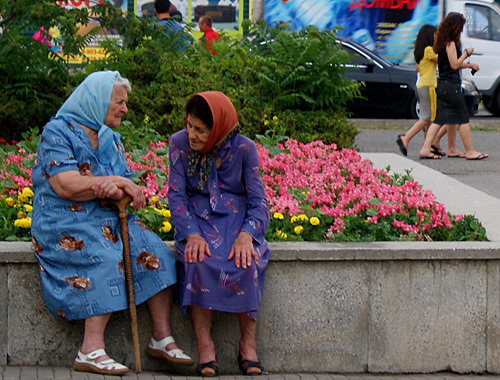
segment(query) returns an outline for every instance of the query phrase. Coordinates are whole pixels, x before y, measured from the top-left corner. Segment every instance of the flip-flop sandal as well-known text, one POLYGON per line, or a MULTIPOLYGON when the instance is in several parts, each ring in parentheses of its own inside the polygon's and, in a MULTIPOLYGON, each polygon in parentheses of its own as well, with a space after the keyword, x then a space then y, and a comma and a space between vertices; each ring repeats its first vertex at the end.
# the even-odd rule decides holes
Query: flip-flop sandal
POLYGON ((199 364, 196 369, 196 372, 198 376, 207 377, 217 377, 219 373, 219 368, 218 364, 214 361, 210 361, 210 362, 199 364))
POLYGON ((107 359, 97 363, 96 360, 98 358, 107 355, 104 349, 98 349, 88 354, 84 354, 79 351, 74 363, 73 364, 73 368, 75 371, 95 373, 105 375, 120 375, 124 374, 129 371, 129 368, 119 363, 112 359, 107 359))
POLYGON ((442 156, 442 157, 446 156, 446 153, 439 148, 433 145, 431 145, 431 152, 436 155, 442 156))
POLYGON ((262 375, 264 371, 264 367, 262 365, 260 361, 254 362, 255 361, 245 360, 243 359, 241 353, 239 353, 238 358, 238 363, 240 370, 244 376, 257 376, 262 375))
POLYGON ((479 154, 479 155, 475 157, 469 158, 466 157, 467 160, 482 160, 488 158, 489 156, 482 153, 479 154))
POLYGON ((402 140, 402 136, 405 136, 403 135, 399 135, 396 141, 402 154, 405 156, 408 154, 407 149, 404 145, 403 141, 402 140))
POLYGON ((158 358, 163 359, 174 364, 183 365, 189 366, 194 364, 194 361, 180 349, 166 350, 167 345, 176 342, 172 336, 168 336, 158 341, 152 338, 147 348, 147 353, 151 356, 158 358))
POLYGON ((441 156, 436 154, 431 154, 433 155, 425 156, 419 156, 419 159, 423 160, 425 159, 434 160, 438 160, 442 158, 441 156))

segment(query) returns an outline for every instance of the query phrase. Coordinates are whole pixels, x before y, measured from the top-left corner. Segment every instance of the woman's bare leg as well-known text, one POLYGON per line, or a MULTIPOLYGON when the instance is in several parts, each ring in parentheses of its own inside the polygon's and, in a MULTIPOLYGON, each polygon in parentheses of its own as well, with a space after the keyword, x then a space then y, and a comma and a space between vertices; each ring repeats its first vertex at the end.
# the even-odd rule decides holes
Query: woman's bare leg
POLYGON ((412 138, 419 132, 423 129, 427 129, 432 123, 429 121, 423 120, 419 120, 403 135, 401 135, 401 138, 405 147, 408 148, 409 143, 412 138))
MULTIPOLYGON (((83 342, 80 351, 84 354, 88 354, 98 349, 105 349, 104 338, 104 332, 107 324, 111 316, 111 313, 107 313, 105 314, 97 315, 85 319, 85 326, 83 342)), ((109 356, 105 355, 100 357, 96 359, 96 362, 100 362, 106 359, 109 359, 109 356)))
MULTIPOLYGON (((475 151, 475 150, 472 144, 471 134, 469 122, 465 124, 461 124, 459 127, 460 136, 465 149, 465 153, 467 158, 475 158, 482 154, 481 152, 475 151)), ((486 158, 489 155, 485 154, 486 158)))
POLYGON ((434 139, 432 143, 432 147, 437 149, 438 150, 442 151, 440 144, 440 142, 442 138, 447 132, 447 130, 446 125, 443 125, 439 130, 434 139))
POLYGON ((420 157, 428 157, 433 155, 432 152, 432 144, 438 132, 441 127, 441 125, 433 123, 429 128, 425 139, 424 144, 419 153, 420 157))
POLYGON ((460 150, 457 149, 456 144, 456 125, 445 125, 447 130, 448 138, 448 156, 454 156, 458 155, 463 154, 460 150))
POLYGON ((256 350, 255 332, 256 330, 256 322, 249 317, 246 313, 237 313, 241 336, 240 337, 239 348, 242 358, 246 360, 254 361, 258 361, 256 350))
MULTIPOLYGON (((159 292, 149 299, 148 298, 147 304, 149 309, 152 322, 153 337, 157 342, 164 338, 172 335, 170 323, 170 317, 172 297, 171 286, 159 292)), ((171 350, 179 348, 177 344, 174 341, 166 346, 167 350, 171 350)))
POLYGON ((211 310, 205 309, 195 305, 191 305, 191 315, 196 336, 197 342, 197 350, 200 364, 216 361, 216 357, 215 346, 211 336, 211 328, 213 311, 211 310))

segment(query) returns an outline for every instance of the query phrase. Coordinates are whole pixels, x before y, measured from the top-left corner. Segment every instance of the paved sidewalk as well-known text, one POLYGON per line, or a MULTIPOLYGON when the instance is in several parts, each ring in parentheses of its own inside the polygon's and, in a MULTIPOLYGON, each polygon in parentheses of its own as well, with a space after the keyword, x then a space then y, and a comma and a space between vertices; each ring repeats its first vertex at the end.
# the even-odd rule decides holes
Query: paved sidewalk
MULTIPOLYGON (((76 380, 106 380, 123 378, 129 380, 180 380, 201 379, 200 377, 192 376, 194 377, 179 376, 158 372, 144 372, 137 375, 132 371, 121 377, 117 376, 105 376, 80 372, 76 372, 69 368, 59 367, 50 367, 10 366, 0 366, 0 380, 65 380, 69 379, 76 380)), ((479 380, 500 379, 500 375, 462 375, 442 372, 434 374, 422 374, 418 375, 414 374, 403 375, 393 374, 281 374, 265 374, 259 377, 252 377, 261 380, 395 380, 399 379, 406 380, 479 380)), ((251 377, 239 375, 237 376, 220 376, 219 378, 225 380, 231 380, 250 379, 251 377)))

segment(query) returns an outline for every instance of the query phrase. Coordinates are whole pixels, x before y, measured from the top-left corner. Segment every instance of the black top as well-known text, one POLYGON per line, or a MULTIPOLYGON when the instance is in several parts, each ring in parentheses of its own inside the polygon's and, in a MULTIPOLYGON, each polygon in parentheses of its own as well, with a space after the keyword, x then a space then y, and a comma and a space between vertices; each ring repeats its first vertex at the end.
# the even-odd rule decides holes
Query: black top
MULTIPOLYGON (((457 82, 461 81, 459 70, 453 70, 450 64, 446 50, 444 49, 438 53, 438 60, 439 80, 445 80, 457 82)), ((462 52, 459 46, 456 46, 457 53, 457 57, 461 56, 462 52)))

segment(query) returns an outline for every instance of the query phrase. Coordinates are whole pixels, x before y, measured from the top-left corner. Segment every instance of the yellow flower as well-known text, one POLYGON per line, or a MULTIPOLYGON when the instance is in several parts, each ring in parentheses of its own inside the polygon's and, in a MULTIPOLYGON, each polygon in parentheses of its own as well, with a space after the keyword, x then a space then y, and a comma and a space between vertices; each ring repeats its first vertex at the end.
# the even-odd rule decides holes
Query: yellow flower
POLYGON ((27 200, 27 196, 23 195, 24 194, 19 194, 18 197, 18 201, 21 203, 25 203, 27 200))
POLYGON ((296 216, 292 216, 291 221, 292 224, 296 222, 298 219, 298 217, 296 216))
POLYGON ((281 239, 284 240, 288 239, 287 238, 287 234, 282 232, 283 231, 279 230, 276 232, 276 236, 281 239))
POLYGON ((150 203, 153 204, 155 204, 159 202, 159 198, 155 196, 154 196, 150 199, 150 203))
POLYGON ((14 225, 16 227, 21 228, 25 228, 27 229, 31 227, 31 218, 22 218, 24 219, 19 219, 15 220, 14 225))
POLYGON ((159 230, 162 232, 168 233, 172 229, 172 225, 167 221, 163 222, 163 223, 159 230))
POLYGON ((266 127, 269 123, 267 120, 264 120, 264 124, 266 127))
POLYGON ((22 191, 22 195, 24 195, 26 197, 33 197, 34 195, 33 191, 28 187, 24 187, 22 191))
POLYGON ((277 121, 278 120, 277 116, 273 116, 273 121, 277 121))
POLYGON ((24 205, 26 212, 31 212, 33 207, 30 205, 26 204, 24 205))
POLYGON ((299 226, 301 225, 297 226, 294 228, 294 232, 298 235, 300 235, 303 230, 303 226, 299 226))
POLYGON ((145 123, 149 123, 150 119, 148 115, 145 115, 144 120, 145 123))
POLYGON ((170 210, 166 209, 162 209, 162 213, 163 217, 168 218, 172 217, 171 216, 171 214, 170 210))
POLYGON ((305 215, 303 214, 299 214, 297 218, 300 220, 304 220, 307 221, 308 219, 309 218, 305 215))
POLYGON ((313 226, 319 225, 320 221, 317 217, 312 217, 310 220, 311 225, 315 225, 313 226))
POLYGON ((276 212, 273 214, 273 218, 283 220, 284 218, 284 217, 281 213, 277 212, 276 212))
POLYGON ((15 200, 11 197, 7 197, 5 200, 6 205, 10 207, 13 207, 15 203, 15 200))
POLYGON ((21 219, 26 218, 27 215, 23 211, 19 211, 17 214, 17 219, 21 219))

